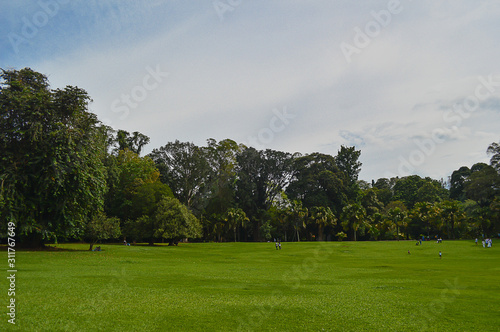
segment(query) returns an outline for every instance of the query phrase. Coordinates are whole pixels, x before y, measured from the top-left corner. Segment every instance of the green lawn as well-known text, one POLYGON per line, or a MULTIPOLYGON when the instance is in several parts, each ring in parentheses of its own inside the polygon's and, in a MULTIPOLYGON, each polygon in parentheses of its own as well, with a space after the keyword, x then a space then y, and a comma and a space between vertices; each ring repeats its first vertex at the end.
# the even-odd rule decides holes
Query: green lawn
MULTIPOLYGON (((469 241, 424 242, 422 246, 416 246, 414 241, 374 242, 283 243, 282 250, 275 250, 274 243, 231 243, 181 244, 177 247, 160 246, 152 247, 144 246, 102 245, 103 252, 87 252, 88 245, 57 245, 65 251, 21 251, 16 253, 17 274, 16 287, 16 326, 7 323, 8 285, 6 277, 1 283, 4 307, 0 330, 38 331, 202 331, 232 330, 313 331, 491 331, 500 329, 500 242, 494 241, 493 248, 484 248, 469 241), (441 260, 438 255, 440 249, 444 255, 441 260)), ((6 265, 8 254, 3 250, 6 265)))

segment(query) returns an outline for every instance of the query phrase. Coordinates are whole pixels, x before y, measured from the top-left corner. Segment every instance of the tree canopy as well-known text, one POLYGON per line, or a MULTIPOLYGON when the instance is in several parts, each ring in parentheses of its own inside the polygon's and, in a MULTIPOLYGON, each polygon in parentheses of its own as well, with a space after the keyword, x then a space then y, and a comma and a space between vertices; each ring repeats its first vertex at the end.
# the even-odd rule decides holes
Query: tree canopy
POLYGON ((47 77, 28 68, 20 70, 2 70, 0 96, 0 145, 1 219, 16 223, 18 232, 26 245, 39 245, 43 240, 77 237, 83 232, 89 216, 103 208, 106 189, 106 170, 103 163, 106 151, 106 140, 105 131, 95 115, 86 110, 91 99, 84 90, 76 87, 68 86, 63 89, 50 89, 47 77))
POLYGON ((114 240, 121 235, 130 240, 153 244, 157 241, 167 241, 171 244, 184 239, 211 241, 261 241, 273 238, 296 241, 345 239, 360 240, 403 239, 437 236, 455 238, 494 234, 500 232, 499 157, 499 143, 493 143, 484 151, 491 157, 490 164, 478 163, 471 166, 462 166, 451 174, 449 182, 413 175, 365 181, 359 179, 361 150, 341 145, 336 155, 314 152, 306 155, 269 149, 263 150, 245 146, 230 139, 220 140, 208 139, 205 146, 175 140, 155 149, 147 156, 139 156, 150 140, 147 135, 104 126, 88 108, 91 99, 83 89, 67 85, 64 89, 51 89, 47 77, 27 68, 21 70, 2 70, 0 86, 0 205, 1 231, 5 232, 7 222, 14 222, 23 243, 36 246, 49 241, 87 239, 92 245, 98 241, 114 240))

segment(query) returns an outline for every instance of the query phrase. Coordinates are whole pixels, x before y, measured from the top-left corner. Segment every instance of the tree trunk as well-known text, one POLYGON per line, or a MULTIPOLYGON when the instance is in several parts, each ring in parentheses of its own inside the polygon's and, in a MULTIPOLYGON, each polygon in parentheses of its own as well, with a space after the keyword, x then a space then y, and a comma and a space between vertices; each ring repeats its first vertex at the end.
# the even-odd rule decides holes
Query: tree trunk
POLYGON ((260 240, 260 228, 261 224, 260 221, 257 221, 254 225, 254 232, 253 237, 254 242, 259 242, 260 240))
POLYGON ((324 234, 322 225, 318 225, 318 241, 323 241, 324 234))
POLYGON ((451 226, 453 227, 451 227, 452 239, 456 240, 455 239, 455 235, 454 226, 454 221, 451 226))
POLYGON ((90 246, 89 251, 92 251, 94 244, 95 243, 91 243, 90 246))

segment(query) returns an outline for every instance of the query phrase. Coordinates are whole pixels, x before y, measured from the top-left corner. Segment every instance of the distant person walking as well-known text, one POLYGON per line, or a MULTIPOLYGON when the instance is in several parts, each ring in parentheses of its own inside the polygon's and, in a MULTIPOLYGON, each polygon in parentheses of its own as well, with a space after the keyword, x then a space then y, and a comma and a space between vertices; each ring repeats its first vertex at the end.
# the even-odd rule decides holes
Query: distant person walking
POLYGON ((442 257, 442 253, 443 252, 439 251, 439 256, 440 260, 442 257))
POLYGON ((475 243, 477 246, 478 242, 478 239, 476 237, 475 239, 475 243))
POLYGON ((485 247, 485 240, 482 240, 482 245, 484 249, 485 247))
POLYGON ((279 247, 279 250, 281 250, 281 242, 278 243, 279 247))

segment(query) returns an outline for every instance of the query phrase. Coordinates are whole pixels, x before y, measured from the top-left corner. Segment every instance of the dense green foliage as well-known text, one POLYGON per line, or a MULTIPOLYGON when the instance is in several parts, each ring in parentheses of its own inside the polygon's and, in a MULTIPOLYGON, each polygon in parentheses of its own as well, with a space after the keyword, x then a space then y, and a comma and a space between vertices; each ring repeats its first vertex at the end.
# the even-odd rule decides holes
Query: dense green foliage
POLYGON ((111 218, 107 217, 103 211, 94 215, 92 219, 88 222, 86 226, 85 237, 90 243, 89 250, 92 250, 94 245, 99 241, 104 240, 110 239, 115 239, 121 235, 120 225, 119 218, 115 217, 111 218))
POLYGON ((101 124, 95 115, 87 110, 90 99, 84 90, 69 86, 64 89, 51 90, 46 77, 29 69, 3 71, 0 94, 0 216, 4 233, 7 222, 14 221, 24 244, 37 246, 49 241, 90 239, 90 241, 116 238, 118 233, 109 232, 100 237, 93 233, 103 222, 92 224, 97 220, 119 220, 121 233, 128 241, 145 241, 152 245, 159 241, 172 243, 188 238, 209 241, 263 241, 274 239, 287 241, 316 240, 360 240, 415 239, 423 237, 466 238, 481 236, 490 237, 500 232, 500 176, 498 172, 499 149, 497 143, 492 143, 487 152, 491 157, 491 165, 480 163, 454 171, 449 182, 414 175, 366 182, 357 179, 362 165, 359 161, 361 151, 351 147, 341 146, 336 156, 318 153, 304 155, 272 150, 258 150, 228 139, 220 141, 208 138, 206 147, 189 142, 172 141, 141 158, 140 154, 150 138, 138 132, 116 131, 101 124))
MULTIPOLYGON (((2 71, 0 97, 0 180, 1 184, 0 201, 0 216, 2 220, 15 222, 18 234, 28 243, 36 245, 41 241, 60 237, 67 239, 80 236, 85 227, 85 223, 92 214, 102 209, 106 190, 106 170, 102 162, 105 155, 106 139, 105 133, 95 115, 86 110, 90 99, 84 90, 69 86, 64 89, 50 90, 46 77, 29 69, 18 71, 2 71)), ((5 230, 6 222, 2 222, 2 229, 5 230)))
MULTIPOLYGON (((371 242, 316 242, 284 243, 281 250, 276 250, 273 243, 206 243, 184 244, 174 247, 161 246, 153 247, 144 246, 102 245, 103 252, 87 252, 88 246, 78 244, 57 246, 68 250, 22 252, 22 272, 16 300, 18 306, 16 326, 10 326, 4 318, 0 323, 0 329, 4 331, 154 331, 163 330, 196 331, 466 331, 490 331, 500 325, 500 313, 498 263, 500 256, 497 243, 486 249, 472 241, 445 241, 441 245, 432 240, 416 247, 413 241, 371 242), (443 257, 439 260, 438 251, 442 251, 443 257)), ((8 289, 7 279, 2 278, 2 289, 8 289)))

